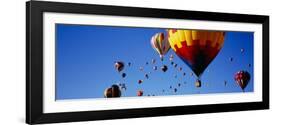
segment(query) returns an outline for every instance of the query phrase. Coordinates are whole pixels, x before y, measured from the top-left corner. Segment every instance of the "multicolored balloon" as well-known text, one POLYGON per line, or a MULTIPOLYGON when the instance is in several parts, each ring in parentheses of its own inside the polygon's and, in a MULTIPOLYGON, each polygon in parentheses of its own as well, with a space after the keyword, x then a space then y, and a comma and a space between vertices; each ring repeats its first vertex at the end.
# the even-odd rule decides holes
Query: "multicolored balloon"
POLYGON ((124 65, 125 66, 123 62, 119 61, 115 62, 114 66, 117 71, 120 72, 124 69, 124 65))
POLYGON ((206 68, 212 61, 214 59, 221 49, 223 45, 225 36, 225 32, 219 31, 214 31, 192 30, 184 30, 170 29, 166 32, 168 32, 168 40, 170 44, 171 47, 180 58, 188 65, 199 78, 206 68))
POLYGON ((166 37, 165 39, 164 33, 156 33, 153 37, 152 35, 151 42, 152 48, 160 55, 160 59, 163 60, 164 55, 169 51, 170 47, 170 45, 167 39, 166 37))
POLYGON ((120 86, 113 84, 115 85, 113 85, 110 87, 106 89, 105 89, 104 93, 104 97, 107 98, 120 97, 121 95, 121 91, 119 87, 120 86))
POLYGON ((236 82, 240 87, 244 92, 245 87, 248 85, 248 81, 249 82, 251 77, 249 73, 246 71, 240 70, 242 71, 239 71, 236 73, 234 78, 236 82))

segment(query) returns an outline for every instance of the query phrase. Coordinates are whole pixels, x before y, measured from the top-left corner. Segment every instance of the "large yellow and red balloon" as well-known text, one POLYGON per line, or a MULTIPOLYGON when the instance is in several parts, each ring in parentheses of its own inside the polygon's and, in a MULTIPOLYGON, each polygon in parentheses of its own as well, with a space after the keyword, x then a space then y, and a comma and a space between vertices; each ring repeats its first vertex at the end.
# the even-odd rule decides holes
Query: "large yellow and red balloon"
POLYGON ((170 44, 171 47, 180 58, 191 68, 196 75, 200 78, 201 75, 207 67, 217 55, 221 49, 223 45, 225 36, 225 32, 219 31, 214 31, 192 30, 185 30, 169 29, 168 31, 167 29, 168 35, 168 40, 170 44))

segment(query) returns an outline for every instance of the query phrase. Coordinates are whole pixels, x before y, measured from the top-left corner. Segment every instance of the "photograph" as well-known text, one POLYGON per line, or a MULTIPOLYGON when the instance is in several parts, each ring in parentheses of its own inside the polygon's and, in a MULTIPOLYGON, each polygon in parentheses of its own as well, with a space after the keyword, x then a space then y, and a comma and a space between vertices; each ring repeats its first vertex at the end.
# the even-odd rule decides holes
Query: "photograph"
POLYGON ((206 94, 252 93, 253 93, 255 84, 253 79, 254 73, 254 32, 238 31, 229 31, 201 29, 184 29, 164 28, 113 26, 57 23, 55 25, 55 75, 55 101, 76 99, 119 98, 150 98, 153 96, 176 96, 206 94))

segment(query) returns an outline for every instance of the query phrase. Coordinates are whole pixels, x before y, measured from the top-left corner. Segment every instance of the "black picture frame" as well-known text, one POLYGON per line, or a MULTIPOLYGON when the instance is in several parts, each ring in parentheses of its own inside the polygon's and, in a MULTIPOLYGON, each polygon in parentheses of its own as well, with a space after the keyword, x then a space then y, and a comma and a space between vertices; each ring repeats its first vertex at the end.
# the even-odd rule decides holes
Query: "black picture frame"
POLYGON ((95 120, 114 119, 126 118, 149 117, 156 116, 179 115, 205 113, 222 112, 239 111, 250 110, 269 109, 269 16, 259 15, 235 14, 210 12, 188 11, 178 10, 158 9, 146 8, 128 7, 114 6, 94 5, 86 4, 68 3, 56 2, 28 1, 26 4, 26 123, 30 124, 51 123, 66 122, 95 120), (43 72, 44 74, 43 65, 43 12, 52 12, 84 14, 112 15, 117 16, 126 16, 141 17, 158 18, 181 19, 203 20, 208 21, 240 22, 245 23, 253 23, 262 24, 262 54, 262 76, 263 80, 262 83, 262 102, 248 102, 225 104, 215 104, 203 105, 183 106, 163 107, 153 108, 131 109, 114 110, 94 111, 68 112, 66 113, 43 113, 43 72))

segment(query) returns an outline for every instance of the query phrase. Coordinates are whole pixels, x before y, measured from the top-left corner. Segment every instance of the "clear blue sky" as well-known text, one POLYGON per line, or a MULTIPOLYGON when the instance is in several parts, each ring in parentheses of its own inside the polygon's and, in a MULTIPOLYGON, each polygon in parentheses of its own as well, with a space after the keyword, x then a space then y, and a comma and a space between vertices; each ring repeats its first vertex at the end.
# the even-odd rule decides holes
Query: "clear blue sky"
POLYGON ((162 95, 212 93, 243 92, 234 80, 234 74, 240 70, 246 70, 251 74, 251 79, 248 85, 245 89, 245 93, 253 91, 253 32, 227 32, 223 48, 207 68, 201 77, 202 87, 197 89, 195 86, 196 76, 190 76, 191 70, 183 61, 176 56, 172 49, 166 55, 163 62, 161 62, 158 54, 151 46, 150 42, 151 36, 158 32, 165 32, 165 29, 150 28, 118 27, 100 26, 78 25, 56 24, 56 100, 65 99, 103 98, 104 89, 114 84, 125 83, 127 87, 126 91, 122 90, 122 97, 136 96, 137 90, 144 90, 144 96, 155 94, 157 96, 162 95), (131 62, 133 65, 129 67, 126 65, 123 71, 128 75, 123 79, 120 74, 114 69, 114 61, 122 61, 126 63, 131 62), (154 66, 151 62, 152 59, 156 59, 156 65, 159 69, 164 64, 168 66, 168 71, 164 73, 160 70, 154 71, 152 67, 154 66), (170 63, 169 58, 170 53, 174 55, 174 62, 178 64, 178 67, 182 67, 183 71, 179 71, 178 68, 174 68, 170 63), (169 88, 171 86, 179 91, 175 92, 169 88), (145 81, 141 84, 137 84, 140 79, 145 81), (144 75, 150 72, 148 80, 144 75), (144 67, 143 71, 138 70, 140 66, 144 67), (244 48, 244 53, 240 52, 240 48, 244 48), (231 57, 233 58, 233 63, 228 59, 231 57), (187 76, 183 76, 183 72, 186 72, 187 76), (228 82, 224 86, 224 80, 228 82), (149 61, 148 65, 144 64, 149 61), (251 67, 247 66, 251 63, 251 67), (177 78, 173 77, 177 74, 177 78), (177 86, 180 82, 180 87, 177 86))

